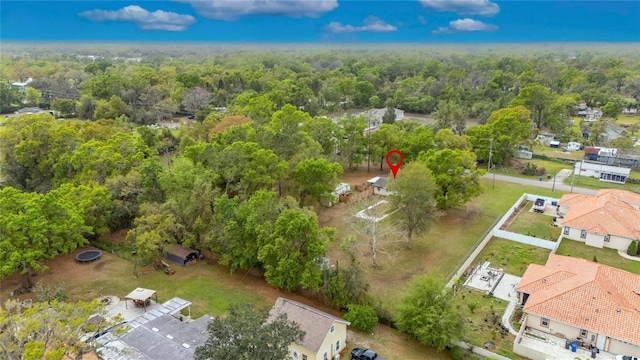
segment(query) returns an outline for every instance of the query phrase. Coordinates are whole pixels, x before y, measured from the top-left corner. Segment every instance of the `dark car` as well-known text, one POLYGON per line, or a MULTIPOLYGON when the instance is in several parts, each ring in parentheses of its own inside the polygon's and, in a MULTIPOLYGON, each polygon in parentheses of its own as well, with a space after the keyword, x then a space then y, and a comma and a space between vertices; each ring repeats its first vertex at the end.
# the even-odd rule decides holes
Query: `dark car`
POLYGON ((190 115, 189 114, 188 119, 195 119, 195 115, 190 115))
POLYGON ((380 357, 377 353, 372 350, 368 349, 367 349, 356 348, 351 351, 351 355, 350 359, 353 360, 385 360, 384 358, 380 357))

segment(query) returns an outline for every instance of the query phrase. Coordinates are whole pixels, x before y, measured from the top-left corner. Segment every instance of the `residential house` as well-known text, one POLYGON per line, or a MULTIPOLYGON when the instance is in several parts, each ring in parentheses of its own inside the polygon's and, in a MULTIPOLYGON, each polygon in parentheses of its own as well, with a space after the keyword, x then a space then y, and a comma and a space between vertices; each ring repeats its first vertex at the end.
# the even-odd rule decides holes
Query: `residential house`
POLYGON ((121 331, 109 331, 97 337, 97 341, 101 346, 97 351, 101 359, 110 360, 155 360, 194 359, 195 349, 205 343, 208 338, 207 326, 213 319, 210 315, 205 315, 195 320, 190 320, 190 308, 191 302, 175 297, 162 304, 153 304, 149 310, 133 317, 129 317, 131 311, 116 307, 112 311, 114 315, 120 313, 125 321, 116 328, 121 331), (182 316, 181 311, 189 311, 189 316, 182 316))
POLYGON ((287 315, 288 320, 294 321, 306 335, 300 343, 294 343, 289 346, 290 359, 295 360, 329 360, 337 359, 346 346, 346 339, 347 327, 350 323, 342 319, 316 309, 312 307, 296 301, 280 297, 276 301, 270 313, 268 321, 283 313, 287 315))
POLYGON ((20 91, 24 93, 25 92, 27 87, 33 80, 32 78, 28 78, 25 82, 15 82, 11 83, 11 86, 18 89, 20 91))
POLYGON ((614 148, 596 147, 585 147, 585 160, 597 161, 609 165, 614 165, 630 167, 640 167, 640 154, 634 151, 629 150, 625 151, 614 148))
POLYGON ((593 163, 582 161, 574 163, 574 175, 597 178, 601 181, 621 184, 625 184, 631 170, 628 168, 606 165, 599 163, 593 163))
POLYGON ((373 184, 373 190, 374 194, 380 195, 383 196, 387 196, 391 194, 387 191, 388 178, 386 177, 379 177, 377 181, 373 184))
POLYGON ((597 195, 571 194, 564 194, 559 202, 558 209, 559 221, 563 228, 563 237, 572 240, 583 242, 587 245, 601 248, 606 247, 626 251, 631 241, 635 239, 640 239, 640 195, 626 190, 608 189, 598 191, 597 195))
POLYGON ((568 142, 566 148, 568 150, 572 151, 576 151, 580 150, 582 145, 580 143, 576 142, 568 142))
MULTIPOLYGON (((615 354, 636 355, 640 353, 640 276, 615 268, 579 258, 551 255, 546 265, 531 264, 527 269, 516 289, 519 303, 527 315, 522 325, 525 332, 535 330, 561 338, 565 338, 586 348, 596 347, 600 350, 615 354)), ((534 345, 524 348, 519 340, 520 335, 514 344, 514 352, 535 360, 544 360, 550 358, 542 350, 547 344, 534 345)), ((566 360, 573 353, 567 352, 566 360)))

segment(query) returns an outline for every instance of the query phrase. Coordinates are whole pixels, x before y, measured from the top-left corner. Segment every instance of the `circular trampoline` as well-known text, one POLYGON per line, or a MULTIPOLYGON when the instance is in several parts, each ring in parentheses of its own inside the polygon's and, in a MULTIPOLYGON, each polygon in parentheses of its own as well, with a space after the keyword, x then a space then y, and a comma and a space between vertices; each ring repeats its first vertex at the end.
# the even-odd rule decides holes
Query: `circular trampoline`
POLYGON ((87 250, 89 251, 84 251, 76 255, 76 260, 81 263, 85 263, 94 261, 98 259, 102 256, 102 251, 98 250, 87 250))

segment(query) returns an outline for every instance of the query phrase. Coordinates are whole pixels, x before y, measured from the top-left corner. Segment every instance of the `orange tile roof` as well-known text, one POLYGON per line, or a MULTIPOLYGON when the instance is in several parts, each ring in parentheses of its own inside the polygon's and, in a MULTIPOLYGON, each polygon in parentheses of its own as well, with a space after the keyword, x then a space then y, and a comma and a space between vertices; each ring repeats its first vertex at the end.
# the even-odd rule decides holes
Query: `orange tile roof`
POLYGON ((565 323, 578 328, 606 335, 613 338, 640 345, 640 283, 640 275, 634 274, 618 269, 586 260, 556 255, 552 255, 545 266, 529 265, 516 290, 530 295, 524 307, 525 312, 565 323))
POLYGON ((629 191, 613 189, 599 190, 597 196, 576 194, 563 195, 559 202, 560 206, 567 206, 568 208, 564 217, 561 221, 562 225, 585 230, 592 233, 597 233, 602 235, 609 234, 634 239, 640 238, 640 195, 629 191))

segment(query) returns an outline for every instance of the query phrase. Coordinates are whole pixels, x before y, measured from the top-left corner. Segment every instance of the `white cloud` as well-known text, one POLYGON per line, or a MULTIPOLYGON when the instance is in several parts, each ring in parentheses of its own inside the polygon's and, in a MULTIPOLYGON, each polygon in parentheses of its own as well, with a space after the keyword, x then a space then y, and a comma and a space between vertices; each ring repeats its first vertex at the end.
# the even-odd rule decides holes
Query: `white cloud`
POLYGON ((466 16, 474 15, 487 16, 491 16, 499 13, 500 8, 497 4, 492 2, 489 0, 419 0, 423 7, 442 12, 454 12, 466 16))
POLYGON ((436 34, 443 33, 457 33, 464 32, 487 31, 495 31, 499 29, 499 27, 495 25, 491 24, 487 24, 480 21, 475 20, 468 18, 455 20, 450 22, 448 27, 440 27, 432 32, 436 34))
POLYGON ((194 17, 190 15, 186 15, 158 10, 151 12, 137 5, 130 5, 118 10, 101 10, 99 9, 81 12, 79 15, 94 21, 112 21, 131 22, 136 24, 139 29, 144 30, 177 31, 183 31, 196 21, 194 17))
POLYGON ((397 27, 391 25, 386 23, 378 17, 374 16, 369 16, 363 20, 363 26, 344 25, 338 22, 332 22, 327 25, 326 28, 329 32, 336 33, 368 32, 388 32, 397 31, 397 27))
POLYGON ((418 15, 417 18, 420 24, 425 25, 428 23, 425 17, 421 15, 418 15))
POLYGON ((204 17, 221 20, 234 20, 243 15, 274 15, 287 16, 296 18, 307 17, 317 17, 336 8, 338 4, 337 0, 173 0, 178 2, 190 4, 192 8, 204 17))

